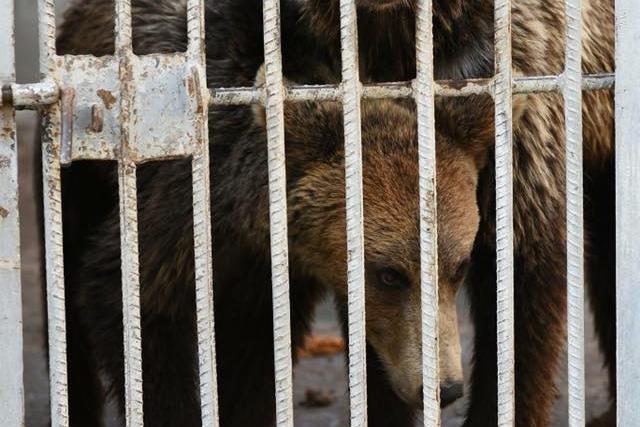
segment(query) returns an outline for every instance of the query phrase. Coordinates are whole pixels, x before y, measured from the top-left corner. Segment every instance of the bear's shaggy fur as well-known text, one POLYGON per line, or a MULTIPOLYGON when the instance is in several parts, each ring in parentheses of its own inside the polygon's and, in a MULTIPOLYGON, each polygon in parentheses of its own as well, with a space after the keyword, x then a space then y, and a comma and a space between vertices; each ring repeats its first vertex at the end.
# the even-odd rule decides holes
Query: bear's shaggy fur
MULTIPOLYGON (((220 403, 223 425, 266 425, 273 421, 273 377, 265 131, 249 107, 217 108, 211 113, 212 199, 220 403)), ((398 371, 412 371, 419 340, 417 233, 417 188, 415 116, 409 104, 388 102, 364 103, 363 126, 369 363, 369 424, 411 426, 417 391, 402 388, 417 385, 415 371, 399 380, 398 371), (376 285, 375 271, 391 261, 402 266, 412 284, 411 297, 392 294, 376 285), (384 350, 404 348, 393 358, 384 350)), ((565 339, 565 227, 563 117, 561 95, 547 94, 515 97, 514 132, 514 186, 516 310, 516 425, 548 426, 558 360, 565 339)), ((439 100, 437 109, 440 291, 441 306, 452 308, 456 287, 464 278, 464 261, 475 238, 467 284, 476 332, 471 394, 466 426, 496 425, 495 183, 492 151, 494 107, 489 99, 477 97, 463 100, 439 100)), ((194 318, 192 231, 189 162, 143 165, 139 171, 139 190, 145 415, 148 425, 199 425, 194 318)), ((95 372, 101 369, 116 396, 123 399, 121 307, 118 224, 114 214, 117 199, 112 165, 78 164, 64 173, 64 192, 72 422, 76 425, 97 425, 102 391, 95 372), (96 189, 112 196, 87 205, 88 198, 95 199, 96 189)), ((315 303, 326 287, 336 291, 340 308, 344 307, 344 201, 342 167, 342 121, 339 107, 330 103, 286 106, 293 341, 297 346, 305 332, 315 303)), ((585 189, 590 289, 598 331, 610 371, 611 389, 615 391, 613 303, 613 118, 610 92, 585 93, 584 112, 585 189)), ((207 1, 207 72, 210 87, 252 85, 263 58, 260 0, 207 1)), ((326 83, 340 80, 337 0, 282 1, 284 71, 288 79, 301 83, 326 83)), ((436 0, 434 14, 436 78, 486 77, 493 74, 493 1, 436 0)), ((414 0, 361 0, 358 9, 362 81, 396 81, 414 78, 414 0)), ((549 0, 513 0, 513 67, 517 75, 560 74, 563 63, 563 10, 560 2, 549 0)), ((134 42, 136 53, 183 51, 187 42, 184 2, 138 0, 134 3, 134 42)), ((60 53, 110 54, 113 50, 111 0, 83 0, 70 9, 58 43, 60 53)), ((611 72, 613 68, 613 0, 585 2, 584 72, 611 72)))
MULTIPOLYGON (((520 426, 549 425, 558 360, 564 342, 566 309, 564 124, 562 97, 557 94, 515 96, 514 103, 514 189, 516 336, 516 424, 520 426)), ((593 424, 614 425, 615 389, 615 349, 614 294, 615 272, 613 149, 614 145, 613 102, 611 90, 583 93, 583 128, 586 244, 586 269, 598 336, 609 372, 610 393, 614 401, 609 412, 593 424)), ((481 174, 478 192, 482 220, 474 251, 472 267, 467 279, 476 330, 471 396, 466 425, 495 425, 496 417, 495 219, 494 165, 490 162, 481 174)), ((436 79, 489 78, 494 70, 493 31, 493 0, 434 0, 434 57, 436 79)), ((399 81, 415 78, 415 0, 375 1, 363 1, 359 11, 361 72, 365 81, 399 81)), ((562 74, 564 62, 564 5, 556 0, 514 0, 512 6, 512 46, 514 74, 528 76, 562 74)), ((614 6, 612 0, 594 0, 583 3, 583 73, 609 73, 614 71, 614 6)), ((439 102, 437 116, 439 131, 454 133, 462 124, 451 119, 451 110, 465 118, 464 123, 488 123, 483 118, 494 113, 490 104, 475 105, 476 100, 447 100, 439 102)), ((316 28, 338 49, 338 1, 310 0, 307 13, 316 28)))

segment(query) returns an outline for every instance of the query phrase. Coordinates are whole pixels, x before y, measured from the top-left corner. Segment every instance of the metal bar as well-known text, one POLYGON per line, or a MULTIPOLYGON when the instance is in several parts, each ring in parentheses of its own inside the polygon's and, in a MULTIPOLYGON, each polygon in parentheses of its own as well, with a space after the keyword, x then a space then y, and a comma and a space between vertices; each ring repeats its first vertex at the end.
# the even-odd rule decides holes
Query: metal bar
POLYGON ((514 311, 514 269, 513 260, 514 256, 513 199, 513 141, 512 118, 512 70, 511 27, 511 0, 495 0, 495 90, 494 94, 495 104, 495 126, 496 146, 495 150, 496 174, 496 221, 497 297, 497 360, 498 426, 505 427, 514 425, 515 366, 514 311))
POLYGON ((59 89, 55 82, 51 80, 46 80, 42 82, 26 84, 13 84, 7 85, 2 88, 3 95, 0 99, 0 106, 4 105, 25 108, 36 108, 40 106, 44 106, 56 103, 59 98, 59 89))
POLYGON ((132 21, 131 0, 115 0, 115 53, 120 57, 130 55, 132 50, 132 21))
POLYGON ((584 427, 585 423, 584 312, 584 238, 582 140, 582 100, 581 81, 582 53, 581 30, 581 0, 565 0, 566 35, 564 83, 563 88, 566 137, 566 210, 567 232, 567 275, 568 363, 568 415, 570 427, 584 427))
POLYGON ((121 159, 118 170, 119 182, 120 216, 122 287, 123 309, 123 322, 125 393, 125 415, 127 427, 143 426, 142 350, 141 339, 139 272, 138 238, 137 198, 136 165, 121 159))
MULTIPOLYGON (((45 245, 49 356, 50 391, 51 407, 51 426, 56 427, 65 427, 69 426, 68 407, 68 396, 66 334, 63 245, 60 169, 60 105, 53 104, 44 110, 42 117, 44 128, 42 138, 43 150, 44 226, 45 245)), ((40 71, 43 79, 52 78, 55 71, 55 5, 53 0, 38 0, 40 59, 40 71)))
POLYGON ((361 125, 361 97, 362 89, 359 77, 356 5, 354 0, 340 0, 340 16, 342 63, 345 157, 346 215, 348 301, 349 383, 351 427, 365 427, 367 423, 367 393, 366 358, 364 243, 362 169, 361 125))
POLYGON ((136 166, 131 158, 131 150, 134 145, 133 116, 135 112, 132 108, 135 91, 133 69, 134 57, 132 51, 132 21, 130 0, 115 0, 115 14, 116 56, 119 61, 121 146, 118 168, 119 184, 121 251, 123 314, 124 366, 125 386, 125 417, 127 427, 144 426, 143 406, 143 388, 140 295, 137 194, 136 166))
MULTIPOLYGON (((562 89, 562 80, 561 76, 540 76, 536 77, 518 77, 514 78, 513 94, 532 93, 556 92, 562 89)), ((615 79, 614 74, 606 73, 600 74, 587 74, 582 77, 581 85, 583 91, 593 91, 611 89, 614 87, 615 79)))
POLYGON ((200 392, 202 420, 203 425, 217 427, 219 423, 215 338, 215 329, 213 309, 213 279, 210 200, 209 153, 207 141, 203 138, 202 145, 193 157, 192 165, 194 224, 196 297, 196 304, 198 332, 200 392))
POLYGON ((284 121, 284 94, 282 68, 280 15, 280 0, 264 0, 263 4, 265 68, 266 122, 268 146, 268 161, 272 278, 275 377, 276 421, 278 426, 293 426, 291 340, 290 317, 289 276, 287 210, 284 121))
POLYGON ((45 113, 43 117, 45 128, 42 138, 43 162, 44 214, 44 228, 46 260, 47 303, 51 410, 51 425, 57 427, 65 427, 69 426, 68 411, 68 402, 65 301, 61 194, 60 169, 60 159, 59 154, 60 146, 59 121, 60 109, 56 106, 52 106, 45 113))
MULTIPOLYGON (((1 294, 0 301, 0 357, 0 394, 0 421, 8 427, 19 427, 24 425, 24 408, 22 312, 20 269, 20 253, 18 195, 18 151, 16 138, 15 115, 10 106, 0 107, 0 290, 1 294)), ((3 53, 0 57, 0 81, 14 82, 15 76, 14 0, 0 0, 0 35, 0 49, 3 53)))
POLYGON ((440 418, 438 346, 438 277, 437 244, 437 210, 435 128, 434 81, 432 11, 432 0, 420 0, 417 5, 416 38, 416 57, 417 75, 415 83, 415 95, 417 108, 419 161, 420 221, 421 302, 421 308, 423 399, 424 426, 440 426, 440 418))
MULTIPOLYGON (((436 97, 464 97, 483 94, 493 95, 495 83, 493 79, 471 79, 467 80, 442 80, 434 82, 434 93, 436 97)), ((308 101, 340 101, 342 92, 341 85, 320 85, 316 86, 290 86, 285 88, 285 96, 287 101, 295 102, 308 101)), ((211 89, 210 105, 243 105, 263 102, 263 95, 261 90, 252 88, 222 88, 211 89)), ((561 90, 561 76, 538 76, 534 77, 513 77, 513 94, 556 92, 561 90)), ((392 82, 394 83, 368 84, 363 86, 361 97, 365 99, 398 98, 410 98, 414 96, 414 85, 410 82, 392 82)), ((610 89, 614 87, 614 75, 608 73, 584 75, 582 82, 582 90, 591 91, 610 89)))
POLYGON ((616 76, 617 80, 615 96, 616 104, 616 211, 616 331, 617 413, 617 425, 623 427, 640 425, 640 411, 638 411, 637 398, 640 394, 640 353, 637 348, 640 341, 640 311, 636 308, 640 296, 638 284, 640 283, 640 223, 637 216, 640 211, 640 153, 638 137, 640 133, 640 45, 640 28, 637 24, 640 20, 640 3, 636 0, 616 0, 616 76))
MULTIPOLYGON (((30 109, 55 103, 59 100, 59 88, 53 80, 47 80, 39 83, 15 84, 4 87, 7 103, 17 108, 30 109)), ((493 79, 470 79, 457 81, 451 80, 442 80, 434 82, 434 94, 439 97, 463 97, 482 94, 492 94, 494 85, 493 79)), ((285 99, 291 102, 314 101, 341 101, 342 85, 294 85, 285 87, 285 99)), ((249 87, 226 88, 210 89, 209 105, 240 105, 264 103, 264 95, 262 90, 249 87)), ((555 92, 561 91, 561 76, 538 76, 534 77, 513 77, 513 94, 555 92)), ((394 83, 372 84, 363 85, 362 98, 367 99, 392 98, 412 98, 414 85, 410 82, 396 82, 394 83)), ((613 74, 604 73, 583 75, 582 84, 583 91, 591 91, 613 89, 615 79, 613 74)))
POLYGON ((205 7, 204 0, 189 0, 187 6, 188 37, 189 37, 188 53, 191 64, 199 110, 198 124, 196 129, 198 146, 192 160, 195 271, 196 291, 196 308, 198 335, 199 373, 202 426, 219 427, 215 333, 212 251, 209 148, 208 137, 208 91, 206 87, 206 72, 204 42, 205 34, 205 7))

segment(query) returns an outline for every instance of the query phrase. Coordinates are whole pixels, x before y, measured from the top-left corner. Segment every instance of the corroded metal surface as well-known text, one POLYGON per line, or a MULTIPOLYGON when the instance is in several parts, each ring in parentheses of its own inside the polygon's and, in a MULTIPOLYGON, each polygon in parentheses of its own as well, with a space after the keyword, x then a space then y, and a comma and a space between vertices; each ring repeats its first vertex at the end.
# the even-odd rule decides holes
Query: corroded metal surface
POLYGON ((196 307, 198 343, 200 398, 202 422, 202 426, 219 427, 215 335, 212 249, 210 183, 208 113, 209 93, 206 87, 206 72, 204 43, 205 27, 204 0, 189 0, 187 6, 188 35, 189 41, 187 54, 191 67, 190 81, 191 89, 197 107, 194 127, 196 144, 192 161, 193 199, 193 214, 196 296, 196 307))
MULTIPOLYGON (((61 185, 60 178, 61 120, 61 109, 59 104, 53 104, 42 110, 43 132, 42 136, 44 213, 44 226, 45 246, 49 357, 49 367, 51 402, 51 427, 69 427, 68 402, 67 361, 63 245, 61 185)), ((43 78, 51 77, 55 68, 55 10, 53 0, 38 0, 40 52, 40 71, 43 78)))
POLYGON ((143 404, 143 387, 140 294, 137 190, 137 170, 134 158, 137 146, 135 123, 139 113, 134 107, 137 97, 134 69, 134 58, 132 48, 132 21, 130 0, 115 0, 116 58, 118 62, 118 75, 120 87, 119 142, 119 155, 118 168, 119 190, 122 291, 124 355, 124 376, 125 418, 127 427, 139 427, 144 425, 143 404))
MULTIPOLYGON (((13 105, 17 108, 31 108, 56 103, 59 98, 59 89, 56 83, 50 80, 41 83, 15 84, 9 87, 13 105)), ((463 97, 482 94, 494 94, 494 79, 470 79, 468 80, 440 80, 434 82, 434 94, 439 97, 463 97)), ((105 104, 108 110, 112 108, 118 94, 116 81, 114 92, 108 89, 110 85, 104 83, 109 74, 99 74, 101 89, 95 90, 96 75, 87 77, 86 72, 67 76, 71 80, 65 85, 81 90, 88 89, 97 95, 83 102, 93 107, 105 104), (75 78, 80 79, 80 83, 74 83, 75 78), (91 104, 90 100, 98 102, 91 104)), ((285 85, 284 94, 286 101, 292 102, 315 101, 340 101, 342 94, 341 85, 285 85)), ((242 105, 264 103, 264 90, 252 87, 224 88, 210 89, 209 105, 242 105)), ((362 85, 362 99, 409 98, 415 96, 414 82, 396 82, 394 83, 370 84, 362 85)), ((553 92, 561 92, 563 76, 538 76, 534 77, 513 77, 513 94, 553 92)), ((59 58, 61 68, 85 67, 93 73, 101 73, 101 64, 91 61, 110 60, 106 57, 100 58, 72 56, 59 58)), ((614 88, 614 74, 583 75, 582 88, 585 92, 614 88)), ((82 111, 77 111, 76 118, 86 123, 82 111)), ((83 155, 77 152, 73 159, 81 159, 83 155)), ((92 144, 83 141, 82 145, 92 144)))
POLYGON ((415 91, 418 120, 418 127, 420 210, 421 309, 423 400, 424 426, 440 426, 440 392, 438 353, 438 268, 437 245, 437 204, 436 181, 436 149, 434 103, 435 96, 433 78, 434 74, 432 20, 432 0, 420 0, 417 9, 416 41, 417 77, 415 83, 415 91))
MULTIPOLYGON (((0 419, 3 426, 12 427, 24 426, 24 396, 22 346, 22 306, 20 268, 20 252, 18 202, 18 150, 16 142, 15 114, 11 106, 0 106, 0 344, 0 419)), ((10 83, 15 80, 13 0, 0 0, 0 36, 4 36, 0 40, 0 82, 10 83)))

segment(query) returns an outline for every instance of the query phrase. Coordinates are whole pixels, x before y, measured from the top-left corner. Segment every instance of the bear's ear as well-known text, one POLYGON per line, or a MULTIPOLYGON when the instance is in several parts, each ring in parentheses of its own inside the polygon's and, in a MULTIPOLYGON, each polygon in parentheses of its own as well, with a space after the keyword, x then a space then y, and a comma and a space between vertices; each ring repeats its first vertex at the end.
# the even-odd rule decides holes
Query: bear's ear
MULTIPOLYGON (((452 141, 461 146, 473 156, 480 168, 486 163, 487 156, 495 145, 495 107, 493 99, 487 95, 478 95, 464 98, 441 98, 436 101, 436 128, 443 133, 452 141)), ((513 108, 512 119, 514 123, 520 119, 525 110, 527 99, 527 95, 515 95, 512 102, 513 108)))
MULTIPOLYGON (((343 144, 343 125, 342 108, 340 103, 331 101, 317 102, 305 101, 307 102, 285 102, 284 109, 285 134, 287 150, 305 151, 309 156, 322 157, 333 154, 343 144)), ((252 107, 254 122, 256 126, 262 129, 266 129, 266 115, 264 105, 255 103, 252 107)), ((257 72, 255 80, 255 88, 262 88, 265 83, 264 63, 257 72)), ((286 85, 294 85, 290 80, 286 79, 282 82, 286 85)))

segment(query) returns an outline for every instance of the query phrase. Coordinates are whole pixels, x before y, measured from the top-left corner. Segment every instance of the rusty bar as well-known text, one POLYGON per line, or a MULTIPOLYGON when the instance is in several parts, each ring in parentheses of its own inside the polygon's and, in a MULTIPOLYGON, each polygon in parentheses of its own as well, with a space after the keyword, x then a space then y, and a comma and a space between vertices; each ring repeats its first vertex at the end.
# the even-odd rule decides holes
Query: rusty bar
MULTIPOLYGON (((66 326, 65 303, 62 218, 60 171, 60 119, 61 111, 58 104, 53 104, 42 110, 43 131, 42 138, 43 150, 44 228, 46 263, 47 311, 48 319, 49 365, 51 406, 51 427, 65 427, 69 426, 66 339, 66 326)), ((56 56, 55 47, 55 5, 53 0, 38 0, 40 55, 40 70, 43 81, 54 77, 56 56)))
MULTIPOLYGON (((471 79, 458 81, 450 80, 442 80, 434 82, 434 94, 438 97, 465 97, 473 95, 488 94, 492 95, 495 83, 493 79, 471 79)), ((301 86, 296 85, 285 87, 285 96, 287 101, 295 102, 310 101, 340 101, 342 92, 341 85, 333 85, 301 86)), ((211 89, 210 105, 244 105, 263 102, 263 91, 253 88, 244 88, 229 88, 211 89)), ((532 93, 557 92, 561 90, 561 76, 538 76, 536 77, 514 77, 512 90, 514 94, 532 93)), ((395 98, 410 98, 414 95, 412 82, 392 82, 394 83, 371 84, 363 85, 361 98, 368 99, 395 98)), ((581 85, 584 91, 590 91, 610 89, 614 86, 614 74, 585 74, 581 85)))
POLYGON ((495 63, 496 67, 494 96, 495 102, 495 124, 496 146, 495 150, 496 174, 496 221, 497 297, 497 360, 498 426, 503 427, 510 427, 514 425, 515 391, 514 282, 514 269, 513 186, 513 144, 512 121, 512 70, 511 27, 511 0, 495 0, 495 63))
POLYGON ((195 275, 196 285, 196 309, 198 337, 199 372, 200 396, 202 423, 204 426, 219 427, 216 356, 212 252, 209 145, 208 138, 208 99, 209 93, 206 87, 206 63, 204 46, 205 30, 205 0, 189 0, 187 6, 188 36, 189 40, 188 51, 193 86, 198 105, 196 129, 196 142, 198 146, 195 150, 192 161, 194 230, 195 275))
POLYGON ((96 104, 91 107, 91 122, 89 128, 90 131, 94 133, 99 133, 103 131, 104 125, 104 115, 102 107, 96 104))
POLYGON ((118 173, 119 177, 121 257, 123 310, 125 398, 125 415, 127 427, 143 426, 142 350, 141 339, 138 240, 137 196, 136 165, 123 158, 119 163, 118 173))
POLYGON ((420 217, 420 241, 422 337, 423 419, 424 426, 440 426, 439 368, 438 359, 438 276, 437 243, 437 215, 435 126, 433 42, 432 13, 432 0, 419 0, 417 7, 416 36, 417 76, 415 82, 415 95, 417 108, 418 126, 420 217))
POLYGON ((132 19, 131 0, 115 0, 115 49, 117 54, 121 57, 126 54, 130 54, 132 50, 132 19))
POLYGON ((565 67, 563 83, 564 111, 565 119, 566 173, 567 277, 567 304, 568 398, 568 419, 570 427, 585 427, 585 366, 584 343, 584 246, 582 124, 582 67, 581 0, 565 0, 565 18, 566 22, 565 47, 565 67))
POLYGON ((281 45, 280 8, 279 0, 264 0, 264 30, 266 117, 268 152, 271 257, 273 300, 273 321, 274 343, 276 420, 278 427, 293 427, 291 343, 290 312, 287 210, 286 176, 285 163, 284 104, 281 45))
MULTIPOLYGON (((20 268, 20 243, 18 201, 18 150, 16 142, 15 114, 10 105, 0 106, 0 343, 0 418, 4 426, 11 427, 20 427, 24 425, 24 409, 22 311, 20 268)), ((14 0, 0 0, 0 52, 0 85, 4 82, 8 83, 15 81, 14 0)))
POLYGON ((134 78, 134 64, 135 58, 132 52, 132 29, 131 4, 130 0, 115 0, 115 16, 116 58, 119 62, 120 102, 120 149, 118 166, 119 186, 122 284, 123 310, 124 371, 125 381, 125 417, 127 427, 138 427, 144 425, 141 327, 140 310, 140 294, 137 195, 136 166, 132 158, 135 147, 134 117, 135 111, 133 107, 135 91, 134 78))
MULTIPOLYGON (((59 99, 59 88, 53 80, 47 80, 37 83, 15 84, 9 85, 10 104, 17 108, 31 109, 56 103, 59 99)), ((439 80, 434 83, 434 94, 439 97, 463 97, 482 94, 493 94, 494 83, 492 79, 470 79, 457 81, 451 80, 439 80)), ((285 87, 285 97, 287 101, 295 102, 310 101, 340 101, 342 92, 341 85, 296 85, 285 87)), ((250 87, 210 89, 209 105, 244 105, 264 102, 263 91, 250 87)), ((513 77, 513 94, 532 93, 557 92, 562 89, 560 76, 538 76, 534 77, 513 77)), ((414 85, 410 82, 393 82, 395 83, 369 84, 363 86, 362 98, 367 99, 392 98, 412 98, 414 85)), ((614 88, 615 76, 609 72, 601 74, 585 74, 582 80, 582 91, 606 90, 614 88)))
POLYGON ((349 382, 351 427, 366 427, 367 421, 366 335, 365 320, 365 292, 363 202, 362 172, 361 121, 361 97, 362 89, 359 77, 356 4, 354 0, 340 0, 340 17, 342 64, 345 155, 346 215, 348 304, 349 382))
POLYGON ((13 106, 17 108, 35 108, 52 104, 57 102, 59 97, 59 91, 57 85, 51 80, 47 80, 38 83, 20 84, 15 84, 7 85, 2 87, 3 95, 0 99, 0 106, 6 105, 13 106))
POLYGON ((61 113, 62 117, 61 126, 61 136, 60 161, 62 165, 67 165, 71 163, 72 153, 72 147, 74 120, 75 98, 75 90, 71 88, 61 90, 61 113))

